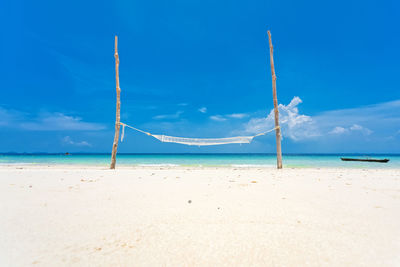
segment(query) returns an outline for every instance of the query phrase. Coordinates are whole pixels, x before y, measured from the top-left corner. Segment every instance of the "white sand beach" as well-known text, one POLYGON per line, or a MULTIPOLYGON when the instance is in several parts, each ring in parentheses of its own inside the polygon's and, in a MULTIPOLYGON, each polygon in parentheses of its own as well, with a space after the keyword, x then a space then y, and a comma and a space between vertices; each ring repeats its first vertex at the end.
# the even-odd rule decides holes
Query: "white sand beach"
POLYGON ((170 167, 117 167, 116 171, 100 167, 58 166, 1 166, 0 174, 0 266, 243 266, 400 266, 400 170, 323 169, 222 168, 170 167))

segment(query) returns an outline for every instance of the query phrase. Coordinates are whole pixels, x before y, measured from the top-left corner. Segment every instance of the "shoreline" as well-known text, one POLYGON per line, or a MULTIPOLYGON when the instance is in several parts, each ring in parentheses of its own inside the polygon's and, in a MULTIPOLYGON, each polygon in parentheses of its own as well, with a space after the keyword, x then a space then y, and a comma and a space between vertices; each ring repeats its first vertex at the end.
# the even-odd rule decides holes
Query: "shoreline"
MULTIPOLYGON (((400 167, 390 167, 374 168, 362 166, 358 167, 351 166, 347 167, 329 167, 301 166, 303 167, 295 166, 283 166, 283 169, 279 170, 275 166, 267 165, 253 165, 249 164, 237 165, 238 164, 230 165, 188 165, 166 164, 137 164, 139 165, 131 164, 121 164, 116 166, 115 172, 119 169, 123 170, 148 169, 177 169, 175 170, 186 169, 200 170, 207 169, 233 169, 244 170, 248 169, 251 170, 255 169, 266 170, 275 170, 279 171, 290 170, 335 170, 339 171, 341 170, 384 171, 400 171, 400 167)), ((50 164, 38 163, 0 163, 0 170, 3 169, 41 169, 41 168, 48 169, 88 169, 107 170, 114 171, 109 168, 109 165, 81 164, 58 164, 60 163, 55 164, 49 163, 50 164)))
MULTIPOLYGON (((117 160, 117 167, 187 167, 194 168, 201 167, 256 168, 276 168, 276 158, 272 155, 253 154, 249 155, 241 154, 143 154, 135 154, 133 155, 121 155, 117 160)), ((340 155, 294 155, 283 157, 283 168, 334 168, 357 169, 400 169, 400 155, 390 155, 371 156, 375 158, 388 158, 391 160, 387 163, 365 162, 347 162, 341 161, 340 155)), ((33 166, 59 166, 77 166, 84 167, 88 166, 101 167, 107 167, 110 163, 110 156, 101 154, 103 155, 73 155, 69 156, 57 155, 18 155, 0 156, 0 166, 12 166, 16 165, 33 166)))

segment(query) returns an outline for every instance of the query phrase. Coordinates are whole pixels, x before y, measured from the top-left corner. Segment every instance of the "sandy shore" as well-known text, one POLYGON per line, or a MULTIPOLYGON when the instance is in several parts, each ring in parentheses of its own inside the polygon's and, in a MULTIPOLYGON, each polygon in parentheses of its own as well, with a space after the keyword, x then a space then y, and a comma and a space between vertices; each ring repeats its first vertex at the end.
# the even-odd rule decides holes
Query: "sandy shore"
POLYGON ((310 169, 288 169, 280 170, 261 168, 212 168, 156 167, 120 168, 115 171, 99 168, 63 167, 1 166, 0 174, 0 266, 254 266, 400 266, 400 170, 310 169))

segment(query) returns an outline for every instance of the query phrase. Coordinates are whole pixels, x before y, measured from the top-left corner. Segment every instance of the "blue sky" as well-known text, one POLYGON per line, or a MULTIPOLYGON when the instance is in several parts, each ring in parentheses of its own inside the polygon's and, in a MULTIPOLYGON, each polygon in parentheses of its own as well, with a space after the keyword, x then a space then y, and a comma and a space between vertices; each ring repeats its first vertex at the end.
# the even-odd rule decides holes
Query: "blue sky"
MULTIPOLYGON (((114 35, 119 35, 120 74, 122 105, 122 121, 154 133, 192 137, 223 137, 254 133, 271 127, 272 93, 266 30, 271 30, 275 49, 274 53, 283 135, 283 151, 289 153, 323 152, 398 153, 400 149, 400 29, 399 24, 400 4, 395 1, 133 1, 71 1, 67 2, 53 1, 4 1, 0 3, 1 40, 0 45, 0 151, 5 152, 110 152, 113 138, 115 111, 114 35)), ((275 152, 274 134, 255 139, 251 145, 233 145, 197 148, 174 144, 165 144, 139 133, 127 129, 126 138, 119 148, 119 152, 275 152)))

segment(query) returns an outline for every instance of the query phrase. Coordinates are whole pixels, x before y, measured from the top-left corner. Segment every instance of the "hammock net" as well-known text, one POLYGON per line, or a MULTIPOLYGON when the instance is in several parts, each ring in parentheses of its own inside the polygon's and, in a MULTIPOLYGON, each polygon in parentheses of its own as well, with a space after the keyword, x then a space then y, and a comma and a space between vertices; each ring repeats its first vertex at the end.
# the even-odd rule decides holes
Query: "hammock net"
POLYGON ((194 138, 176 137, 164 135, 156 135, 139 129, 124 123, 120 123, 121 126, 122 124, 121 143, 124 138, 125 126, 132 129, 143 133, 153 137, 157 139, 162 142, 177 143, 186 145, 201 146, 219 145, 230 144, 238 144, 251 143, 254 137, 264 135, 277 129, 277 127, 274 128, 265 132, 260 133, 252 136, 242 136, 222 138, 194 138))
POLYGON ((175 137, 163 135, 151 135, 162 142, 179 143, 179 144, 192 145, 199 146, 218 145, 229 144, 238 143, 242 144, 243 143, 250 143, 254 137, 255 136, 243 136, 224 138, 193 138, 175 137))

